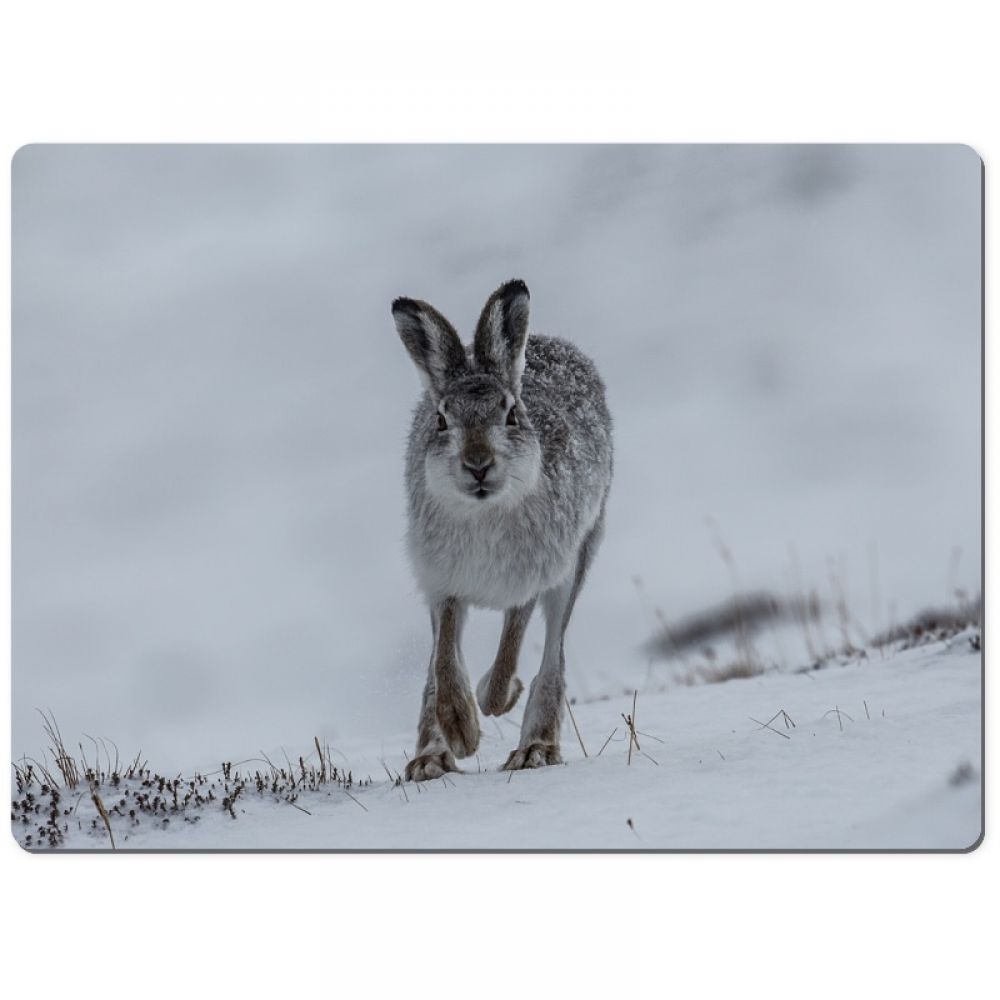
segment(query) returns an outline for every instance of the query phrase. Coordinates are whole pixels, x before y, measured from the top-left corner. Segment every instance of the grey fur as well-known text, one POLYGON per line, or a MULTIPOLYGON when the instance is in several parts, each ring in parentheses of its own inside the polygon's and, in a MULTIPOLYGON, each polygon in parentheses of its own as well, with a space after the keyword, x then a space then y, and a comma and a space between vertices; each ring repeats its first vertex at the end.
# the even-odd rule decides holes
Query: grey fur
POLYGON ((560 762, 559 743, 565 685, 564 637, 574 604, 603 533, 605 505, 612 478, 612 430, 602 382, 593 363, 568 341, 528 334, 528 290, 522 281, 511 281, 494 292, 481 313, 472 348, 464 348, 448 321, 423 301, 398 298, 392 308, 399 335, 421 373, 427 390, 415 410, 407 451, 408 547, 418 585, 430 604, 434 641, 414 759, 407 766, 407 777, 420 781, 455 769, 454 757, 470 756, 478 746, 479 726, 459 642, 468 605, 505 611, 504 629, 495 664, 477 685, 477 698, 485 714, 509 712, 522 690, 514 673, 520 644, 536 601, 540 602, 547 624, 542 665, 530 688, 519 744, 504 766, 511 769, 560 762))

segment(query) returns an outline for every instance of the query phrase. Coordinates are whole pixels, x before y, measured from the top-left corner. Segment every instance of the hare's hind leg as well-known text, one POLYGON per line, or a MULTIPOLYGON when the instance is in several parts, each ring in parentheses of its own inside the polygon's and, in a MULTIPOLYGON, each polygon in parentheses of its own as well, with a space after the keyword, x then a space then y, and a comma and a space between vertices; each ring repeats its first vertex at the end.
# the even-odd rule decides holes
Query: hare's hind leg
POLYGON ((415 756, 406 767, 406 779, 423 780, 456 770, 455 757, 469 757, 477 750, 480 736, 479 723, 460 649, 460 635, 466 612, 464 604, 450 597, 432 609, 432 622, 434 633, 434 646, 424 691, 415 756))
POLYGON ((562 762, 560 751, 560 734, 565 688, 564 636, 576 600, 602 535, 604 518, 603 509, 601 515, 582 543, 574 572, 561 583, 543 594, 542 604, 546 622, 546 634, 542 663, 538 674, 532 682, 524 715, 518 748, 510 754, 504 766, 506 770, 538 767, 562 762))
POLYGON ((476 691, 477 700, 484 715, 501 715, 510 711, 516 703, 523 689, 523 684, 516 675, 519 652, 535 603, 534 598, 524 605, 508 609, 505 613, 503 629, 495 661, 492 667, 479 681, 476 691))

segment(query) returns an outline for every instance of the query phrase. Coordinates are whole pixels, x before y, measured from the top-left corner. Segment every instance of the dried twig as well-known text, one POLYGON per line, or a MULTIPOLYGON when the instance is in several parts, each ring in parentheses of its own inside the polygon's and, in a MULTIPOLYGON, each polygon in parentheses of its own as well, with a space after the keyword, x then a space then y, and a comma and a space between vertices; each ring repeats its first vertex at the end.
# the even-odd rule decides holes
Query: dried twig
POLYGON ((853 718, 847 713, 839 709, 839 706, 835 706, 835 708, 827 711, 823 717, 825 717, 831 714, 836 714, 840 731, 843 731, 842 717, 846 717, 850 722, 854 722, 853 718))
POLYGON ((786 739, 790 739, 790 736, 780 730, 776 729, 770 725, 770 721, 773 721, 773 719, 765 723, 758 720, 752 717, 747 717, 753 722, 757 724, 762 729, 767 729, 786 739))
POLYGON ((116 849, 115 843, 108 813, 99 794, 97 793, 96 788, 92 786, 91 791, 91 797, 103 821, 109 835, 112 849, 116 849))
POLYGON ((67 788, 74 790, 77 786, 80 777, 75 761, 66 750, 60 729, 50 708, 48 716, 40 709, 36 709, 43 720, 43 727, 52 744, 50 748, 55 758, 56 765, 63 778, 67 788))
POLYGON ((564 699, 572 724, 585 758, 589 756, 584 744, 574 716, 568 697, 564 695, 564 699))
POLYGON ((633 744, 637 752, 641 750, 638 740, 635 725, 637 690, 634 690, 632 712, 629 716, 622 713, 622 717, 628 728, 629 732, 628 765, 631 764, 633 744))
POLYGON ((320 764, 320 783, 325 782, 326 778, 326 763, 324 755, 319 742, 318 737, 314 737, 314 740, 317 752, 319 756, 320 764))
POLYGON ((364 811, 368 812, 367 807, 359 800, 352 795, 346 788, 342 788, 345 794, 353 801, 361 807, 364 811))

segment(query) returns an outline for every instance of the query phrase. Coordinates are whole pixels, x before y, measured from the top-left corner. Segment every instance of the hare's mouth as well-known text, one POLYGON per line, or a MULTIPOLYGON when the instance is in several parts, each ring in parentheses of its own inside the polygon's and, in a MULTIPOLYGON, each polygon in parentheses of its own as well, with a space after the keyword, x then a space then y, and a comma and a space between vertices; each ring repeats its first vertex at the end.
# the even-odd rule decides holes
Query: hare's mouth
POLYGON ((477 500, 482 501, 496 493, 497 489, 494 484, 480 483, 475 483, 465 488, 464 492, 469 496, 477 500))

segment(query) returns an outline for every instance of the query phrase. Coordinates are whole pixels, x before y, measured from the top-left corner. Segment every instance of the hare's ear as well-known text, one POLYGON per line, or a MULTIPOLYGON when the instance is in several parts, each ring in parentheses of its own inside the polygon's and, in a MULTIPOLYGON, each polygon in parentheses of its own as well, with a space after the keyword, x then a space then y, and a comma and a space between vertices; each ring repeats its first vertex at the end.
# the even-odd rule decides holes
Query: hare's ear
POLYGON ((392 313, 399 336, 416 365, 426 387, 435 399, 442 396, 449 381, 466 371, 467 363, 465 349, 452 325, 435 309, 423 301, 398 297, 392 304, 392 313))
POLYGON ((474 342, 474 355, 477 365, 482 369, 493 372, 506 382, 515 393, 519 393, 524 366, 529 314, 529 291, 522 280, 512 280, 499 287, 488 299, 478 322, 474 342))

